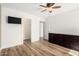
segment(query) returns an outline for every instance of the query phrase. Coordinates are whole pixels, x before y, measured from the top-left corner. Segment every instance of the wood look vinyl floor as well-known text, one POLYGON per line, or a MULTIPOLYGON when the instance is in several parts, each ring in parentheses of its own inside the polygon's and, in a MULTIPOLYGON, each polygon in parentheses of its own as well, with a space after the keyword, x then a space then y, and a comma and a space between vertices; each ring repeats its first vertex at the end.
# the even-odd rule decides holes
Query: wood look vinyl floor
POLYGON ((47 42, 49 41, 44 40, 40 40, 36 42, 31 43, 29 40, 25 40, 24 43, 25 44, 19 45, 14 47, 8 48, 1 50, 0 55, 1 56, 72 56, 72 54, 70 52, 71 50, 58 45, 47 42))

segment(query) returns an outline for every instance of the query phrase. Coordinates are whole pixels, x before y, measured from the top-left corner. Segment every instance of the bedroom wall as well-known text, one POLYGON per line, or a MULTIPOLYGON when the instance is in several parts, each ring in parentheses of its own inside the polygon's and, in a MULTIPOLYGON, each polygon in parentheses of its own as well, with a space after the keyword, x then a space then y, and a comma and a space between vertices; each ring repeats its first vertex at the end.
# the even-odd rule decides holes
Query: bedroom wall
POLYGON ((45 19, 40 17, 34 16, 32 16, 34 17, 30 19, 32 19, 31 22, 31 41, 34 42, 40 40, 40 22, 45 22, 45 19))
POLYGON ((33 42, 38 41, 40 37, 39 30, 39 26, 40 24, 38 19, 37 21, 38 17, 36 20, 32 19, 31 22, 31 41, 33 42))
POLYGON ((31 26, 30 22, 31 23, 30 19, 31 19, 32 16, 31 15, 21 11, 15 9, 3 7, 0 9, 2 10, 1 13, 2 11, 1 18, 1 49, 10 47, 18 45, 23 44, 23 40, 26 39, 32 38, 31 37, 31 33, 30 35, 31 29, 30 25, 31 26), (7 21, 7 16, 12 16, 22 18, 22 24, 8 24, 7 21))
POLYGON ((44 19, 41 19, 41 18, 34 15, 28 14, 24 12, 14 9, 10 8, 7 8, 2 6, 1 9, 1 49, 10 47, 22 44, 24 39, 32 38, 31 39, 32 42, 37 41, 38 41, 40 36, 39 33, 39 23, 40 21, 44 21, 44 19), (7 16, 11 16, 18 17, 22 18, 22 24, 8 24, 7 21, 7 16), (31 34, 26 34, 30 32, 31 30, 31 34), (28 29, 33 28, 30 30, 28 29), (31 23, 30 25, 28 24, 31 23), (31 26, 30 28, 28 27, 31 26))
POLYGON ((0 6, 0 48, 1 46, 1 4, 0 6))
POLYGON ((25 14, 16 10, 15 10, 8 8, 2 7, 1 10, 2 14, 1 15, 1 48, 7 48, 12 46, 16 46, 16 45, 24 43, 23 42, 24 37, 23 28, 23 21, 25 18, 24 19, 25 14), (22 24, 8 24, 7 21, 7 16, 12 16, 22 18, 22 24))
POLYGON ((48 17, 45 23, 45 39, 48 39, 48 34, 49 32, 53 33, 57 33, 68 34, 75 35, 79 35, 79 8, 75 9, 74 9, 70 11, 64 12, 60 14, 48 17))

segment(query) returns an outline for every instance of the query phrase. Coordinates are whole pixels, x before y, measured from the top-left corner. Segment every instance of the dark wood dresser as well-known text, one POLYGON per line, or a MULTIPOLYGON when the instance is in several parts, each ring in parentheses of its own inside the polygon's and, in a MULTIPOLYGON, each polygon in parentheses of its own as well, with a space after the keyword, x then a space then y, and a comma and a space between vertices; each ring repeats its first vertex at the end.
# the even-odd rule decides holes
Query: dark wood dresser
POLYGON ((79 51, 79 36, 73 35, 61 34, 53 33, 49 33, 49 42, 52 43, 60 45, 67 48, 79 51))

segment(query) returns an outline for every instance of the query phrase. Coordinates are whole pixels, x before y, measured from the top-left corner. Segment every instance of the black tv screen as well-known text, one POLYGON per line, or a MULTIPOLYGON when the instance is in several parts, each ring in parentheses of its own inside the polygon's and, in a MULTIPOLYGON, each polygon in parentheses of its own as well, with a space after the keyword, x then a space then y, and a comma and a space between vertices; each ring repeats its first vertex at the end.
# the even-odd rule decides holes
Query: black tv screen
POLYGON ((8 16, 8 23, 17 24, 21 24, 21 18, 16 17, 8 16))

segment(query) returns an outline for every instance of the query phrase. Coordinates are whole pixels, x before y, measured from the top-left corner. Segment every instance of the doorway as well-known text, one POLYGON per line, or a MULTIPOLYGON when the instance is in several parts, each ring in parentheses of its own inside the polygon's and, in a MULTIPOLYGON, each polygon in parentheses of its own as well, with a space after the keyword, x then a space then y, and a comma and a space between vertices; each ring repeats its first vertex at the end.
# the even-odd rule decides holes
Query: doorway
POLYGON ((40 22, 40 32, 39 30, 40 34, 40 39, 43 40, 44 38, 44 22, 40 22))
POLYGON ((30 19, 26 19, 24 22, 24 41, 30 41, 31 43, 31 20, 30 19))

